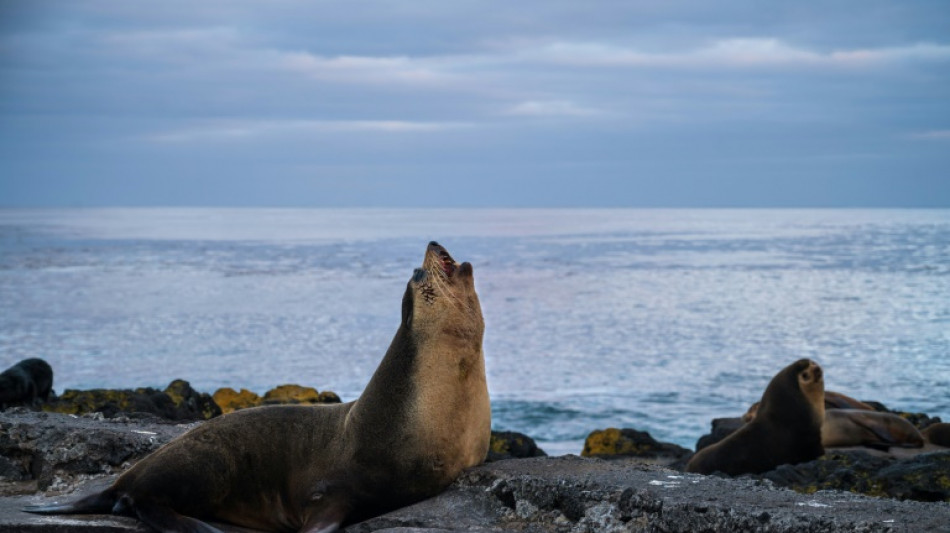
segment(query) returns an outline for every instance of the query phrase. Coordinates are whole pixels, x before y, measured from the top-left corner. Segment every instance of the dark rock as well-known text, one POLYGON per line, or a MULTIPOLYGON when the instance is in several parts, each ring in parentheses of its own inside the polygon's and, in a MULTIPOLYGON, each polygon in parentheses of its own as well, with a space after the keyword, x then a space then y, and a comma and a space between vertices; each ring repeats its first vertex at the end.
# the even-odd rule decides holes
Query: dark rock
POLYGON ((72 489, 77 484, 90 479, 115 474, 193 426, 135 422, 123 417, 107 420, 100 416, 83 417, 53 413, 33 412, 21 408, 0 413, 0 495, 31 493, 38 490, 59 492, 72 489))
POLYGON ((51 395, 53 380, 53 370, 46 361, 36 358, 29 358, 21 361, 0 373, 0 409, 12 406, 28 405, 32 406, 42 401, 47 401, 51 395))
POLYGON ((943 505, 878 499, 844 493, 828 492, 805 495, 772 487, 770 483, 745 478, 727 479, 690 474, 684 475, 657 466, 641 464, 634 459, 602 460, 570 456, 490 463, 470 470, 440 496, 346 528, 347 533, 448 531, 607 532, 650 531, 675 532, 702 531, 758 532, 913 531, 946 531, 950 522, 950 507, 943 505))
POLYGON ((656 441, 649 433, 628 428, 623 429, 610 428, 603 430, 597 430, 588 435, 581 455, 585 457, 613 458, 620 457, 636 457, 649 462, 659 464, 668 464, 691 455, 691 451, 678 445, 656 441))
POLYGON ((548 455, 543 450, 539 448, 534 440, 530 437, 521 433, 508 431, 502 432, 492 430, 489 450, 485 461, 487 462, 518 458, 539 457, 548 455))
POLYGON ((831 452, 814 461, 793 465, 784 465, 759 477, 801 492, 810 493, 820 490, 834 489, 877 496, 935 502, 939 501, 950 502, 950 452, 927 453, 904 459, 877 456, 864 451, 849 450, 831 452))
MULTIPOLYGON (((442 495, 347 528, 350 532, 399 531, 565 532, 570 531, 770 531, 774 532, 863 531, 946 531, 950 520, 950 505, 881 499, 833 491, 804 494, 776 487, 770 482, 745 477, 733 479, 684 474, 642 462, 637 457, 607 461, 570 456, 493 462, 467 471, 442 495)), ((136 422, 124 417, 109 419, 32 412, 22 409, 0 413, 0 455, 7 460, 4 469, 35 484, 31 493, 42 483, 47 494, 0 498, 0 532, 27 532, 100 531, 141 532, 146 529, 134 519, 101 515, 75 516, 37 516, 20 512, 23 505, 49 503, 56 494, 79 486, 82 493, 98 487, 109 481, 109 476, 196 424, 185 426, 166 423, 136 422)), ((918 464, 916 472, 945 468, 934 461, 918 464)), ((0 485, 0 494, 15 494, 1 489, 28 482, 11 479, 0 485)))
POLYGON ((711 433, 703 436, 696 442, 696 452, 702 449, 718 442, 722 440, 746 424, 740 416, 735 418, 718 418, 713 420, 711 426, 711 433))
POLYGON ((204 420, 221 414, 221 410, 208 394, 196 392, 186 381, 175 380, 163 391, 151 388, 140 388, 133 390, 94 389, 90 390, 78 390, 68 389, 61 395, 43 406, 43 411, 78 415, 98 412, 107 418, 113 418, 120 414, 133 413, 148 413, 168 420, 181 421, 204 420))
POLYGON ((193 389, 187 381, 181 380, 175 380, 163 391, 171 399, 179 417, 172 420, 188 420, 201 419, 206 420, 221 415, 222 411, 209 394, 205 393, 200 393, 193 389))

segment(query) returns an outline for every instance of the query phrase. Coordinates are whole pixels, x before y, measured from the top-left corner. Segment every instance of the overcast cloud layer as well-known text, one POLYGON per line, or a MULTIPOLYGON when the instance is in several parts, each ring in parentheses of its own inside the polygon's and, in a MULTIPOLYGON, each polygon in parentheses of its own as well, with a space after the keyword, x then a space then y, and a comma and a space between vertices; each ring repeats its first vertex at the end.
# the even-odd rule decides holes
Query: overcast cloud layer
POLYGON ((156 2, 3 0, 0 4, 0 205, 541 206, 950 206, 950 4, 944 1, 884 2, 870 0, 827 2, 685 1, 678 2, 578 1, 465 2, 416 0, 401 2, 219 1, 156 2))

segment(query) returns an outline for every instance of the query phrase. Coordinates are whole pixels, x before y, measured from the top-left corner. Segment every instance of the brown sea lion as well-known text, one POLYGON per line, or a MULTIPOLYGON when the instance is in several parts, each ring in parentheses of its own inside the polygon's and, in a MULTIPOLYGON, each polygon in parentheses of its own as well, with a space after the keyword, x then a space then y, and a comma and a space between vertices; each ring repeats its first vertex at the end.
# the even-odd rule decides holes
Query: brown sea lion
POLYGON ((15 405, 35 405, 40 401, 48 401, 52 389, 53 379, 53 371, 49 364, 40 358, 30 358, 20 361, 0 374, 0 409, 15 405))
POLYGON ((857 409, 871 411, 876 411, 873 407, 866 403, 862 402, 844 394, 832 391, 825 391, 825 409, 857 409))
POLYGON ((950 447, 950 423, 936 423, 925 428, 921 433, 926 440, 928 442, 937 446, 950 447))
POLYGON ((821 427, 824 416, 824 382, 821 366, 808 359, 801 359, 783 369, 771 380, 762 397, 758 411, 754 419, 721 441, 700 450, 691 458, 686 467, 686 471, 706 474, 721 472, 732 476, 748 473, 761 473, 787 463, 797 463, 815 459, 824 453, 821 443, 821 427))
POLYGON ((42 514, 113 513, 134 515, 154 529, 165 531, 214 531, 204 520, 221 522, 268 531, 324 532, 438 494, 464 469, 482 462, 487 453, 490 436, 490 409, 482 349, 484 325, 470 263, 457 264, 443 247, 432 241, 427 248, 422 267, 415 270, 402 300, 402 321, 387 352, 359 400, 350 403, 315 406, 270 406, 246 409, 213 419, 181 436, 134 465, 105 490, 72 503, 32 507, 25 510, 42 514))
POLYGON ((918 448, 924 446, 924 440, 917 428, 907 420, 895 414, 859 409, 827 409, 821 431, 823 447, 832 447, 863 446, 886 449, 893 446, 911 448, 918 448))
MULTIPOLYGON (((829 391, 825 391, 824 396, 824 401, 825 409, 860 409, 874 411, 875 409, 866 403, 860 401, 838 392, 829 391)), ((754 419, 759 406, 759 402, 755 402, 750 407, 745 414, 742 415, 742 420, 747 423, 754 419)))

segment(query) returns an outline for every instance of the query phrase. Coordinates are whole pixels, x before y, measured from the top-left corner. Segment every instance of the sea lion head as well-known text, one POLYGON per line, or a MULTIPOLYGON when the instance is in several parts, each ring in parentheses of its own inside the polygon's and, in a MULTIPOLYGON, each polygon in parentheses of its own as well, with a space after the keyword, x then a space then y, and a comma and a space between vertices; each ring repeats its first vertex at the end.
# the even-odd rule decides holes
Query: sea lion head
POLYGON ((760 402, 755 419, 765 418, 779 421, 784 424, 820 425, 824 419, 824 392, 823 369, 811 359, 800 359, 785 368, 776 375, 769 384, 760 402))
POLYGON ((443 335, 453 338, 475 341, 480 352, 484 326, 479 302, 474 286, 473 267, 469 262, 457 263, 444 247, 433 241, 428 244, 421 267, 415 270, 403 298, 402 325, 410 330, 416 338, 443 335))

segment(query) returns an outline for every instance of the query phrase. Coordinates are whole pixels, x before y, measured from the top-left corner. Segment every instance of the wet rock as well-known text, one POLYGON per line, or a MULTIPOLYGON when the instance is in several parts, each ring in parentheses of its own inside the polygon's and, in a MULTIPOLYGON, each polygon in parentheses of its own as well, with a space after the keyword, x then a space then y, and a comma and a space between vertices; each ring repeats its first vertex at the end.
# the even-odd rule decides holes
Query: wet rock
POLYGON ((733 418, 718 418, 713 420, 711 424, 711 432, 701 437, 696 444, 696 452, 702 449, 718 442, 722 440, 743 426, 746 422, 740 416, 733 418))
POLYGON ((192 413, 196 413, 200 416, 194 418, 206 420, 221 415, 222 411, 210 395, 206 393, 200 393, 193 389, 188 382, 180 379, 172 382, 164 391, 170 398, 175 406, 181 418, 173 418, 173 420, 191 420, 192 413))
POLYGON ((609 428, 592 432, 585 441, 584 448, 581 455, 587 457, 615 458, 620 457, 636 457, 657 464, 668 464, 691 455, 691 451, 678 445, 656 441, 649 433, 628 428, 623 429, 609 428))
POLYGON ((80 416, 29 411, 25 409, 13 409, 0 414, 0 495, 33 493, 38 490, 60 492, 72 490, 76 485, 91 479, 118 473, 192 426, 161 423, 155 418, 150 422, 137 421, 124 417, 105 419, 102 415, 80 416))
MULTIPOLYGON (((348 532, 398 531, 483 531, 577 532, 608 531, 769 531, 773 532, 900 531, 946 531, 950 520, 950 505, 881 499, 833 491, 804 494, 776 487, 773 483, 746 477, 733 479, 684 474, 657 466, 644 464, 637 458, 620 458, 609 461, 570 456, 493 462, 468 470, 442 495, 347 528, 348 532)), ((194 425, 134 421, 126 418, 80 417, 23 411, 0 414, 0 453, 20 476, 32 477, 32 464, 46 478, 67 475, 73 477, 48 483, 48 493, 0 497, 0 531, 19 532, 103 531, 140 532, 146 529, 134 519, 102 515, 48 517, 21 513, 23 505, 49 503, 57 492, 69 489, 90 478, 99 478, 78 488, 84 493, 109 481, 108 476, 194 425), (14 454, 32 454, 27 461, 14 454)), ((935 463, 924 463, 919 469, 936 468, 935 463)))
POLYGON ((485 461, 487 462, 518 458, 539 457, 548 455, 543 450, 539 448, 534 440, 530 437, 521 433, 505 431, 506 432, 492 431, 488 454, 485 461))
POLYGON ((634 459, 600 460, 569 456, 490 463, 468 471, 442 495, 347 528, 346 532, 365 533, 380 531, 506 531, 553 532, 720 531, 751 532, 922 531, 927 530, 946 531, 950 520, 950 507, 945 505, 885 500, 834 492, 806 495, 774 487, 771 483, 744 478, 730 479, 678 473, 661 467, 639 463, 634 459))
POLYGON ((833 489, 904 500, 915 500, 931 502, 950 502, 950 451, 920 454, 909 458, 900 459, 889 456, 879 456, 860 450, 848 450, 828 453, 817 460, 796 465, 784 465, 760 476, 775 483, 801 492, 810 493, 820 490, 833 489))
POLYGON ((60 396, 43 405, 43 411, 78 415, 98 412, 107 418, 112 418, 122 413, 148 413, 168 420, 183 421, 204 420, 221 414, 221 410, 208 394, 196 392, 185 380, 175 380, 163 391, 154 388, 122 389, 104 389, 78 390, 68 389, 60 396))

